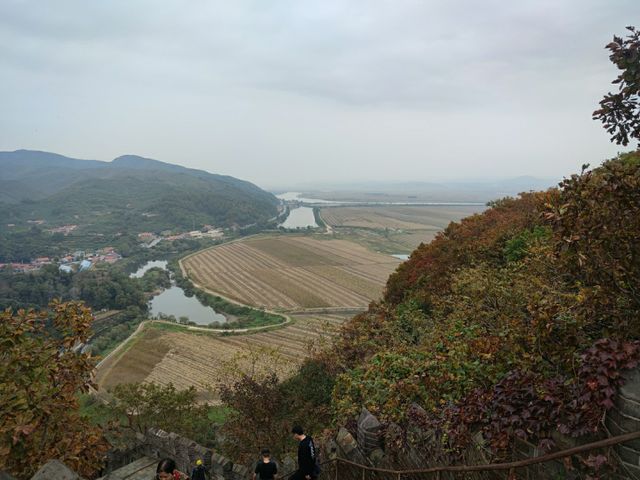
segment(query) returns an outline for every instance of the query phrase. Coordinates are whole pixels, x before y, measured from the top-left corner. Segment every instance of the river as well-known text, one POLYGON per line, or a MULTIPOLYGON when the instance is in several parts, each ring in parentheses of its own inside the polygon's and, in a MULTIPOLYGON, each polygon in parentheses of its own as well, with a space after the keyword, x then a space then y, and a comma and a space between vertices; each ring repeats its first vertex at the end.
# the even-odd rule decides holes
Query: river
MULTIPOLYGON (((213 308, 203 305, 195 296, 191 297, 186 296, 184 290, 176 285, 172 279, 172 286, 152 298, 149 303, 149 312, 151 317, 157 317, 160 313, 167 316, 172 315, 177 319, 186 316, 191 321, 197 324, 206 326, 214 322, 225 323, 227 320, 225 316, 216 312, 213 308)), ((145 272, 154 267, 161 268, 166 270, 167 266, 167 261, 149 261, 129 276, 135 278, 139 278, 143 276, 145 272)))
POLYGON ((296 201, 308 204, 326 204, 326 206, 354 206, 358 205, 369 206, 485 206, 484 202, 421 202, 403 201, 399 202, 381 201, 335 201, 323 199, 317 199, 302 197, 300 192, 284 192, 275 196, 284 201, 296 201))
POLYGON ((297 201, 307 203, 318 203, 335 204, 341 202, 335 202, 326 200, 318 199, 313 199, 301 197, 302 194, 299 192, 286 192, 281 194, 276 195, 276 197, 282 200, 287 201, 297 201))

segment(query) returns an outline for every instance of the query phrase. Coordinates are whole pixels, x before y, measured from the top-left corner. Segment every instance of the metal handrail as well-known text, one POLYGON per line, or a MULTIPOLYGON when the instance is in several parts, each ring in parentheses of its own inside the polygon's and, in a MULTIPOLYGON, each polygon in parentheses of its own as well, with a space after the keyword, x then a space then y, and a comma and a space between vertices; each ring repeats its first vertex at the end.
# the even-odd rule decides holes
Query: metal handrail
MULTIPOLYGON (((423 469, 413 469, 399 470, 373 467, 361 464, 340 458, 335 458, 324 462, 320 464, 321 466, 335 463, 337 465, 341 463, 355 467, 365 471, 390 474, 399 478, 404 475, 410 475, 430 473, 455 472, 469 472, 490 471, 513 470, 558 459, 572 456, 581 453, 601 448, 605 448, 627 442, 633 440, 640 439, 640 431, 637 431, 585 444, 560 451, 544 455, 517 461, 501 463, 496 463, 481 465, 458 465, 440 466, 423 469)), ((293 471, 277 478, 287 478, 296 472, 293 471)))

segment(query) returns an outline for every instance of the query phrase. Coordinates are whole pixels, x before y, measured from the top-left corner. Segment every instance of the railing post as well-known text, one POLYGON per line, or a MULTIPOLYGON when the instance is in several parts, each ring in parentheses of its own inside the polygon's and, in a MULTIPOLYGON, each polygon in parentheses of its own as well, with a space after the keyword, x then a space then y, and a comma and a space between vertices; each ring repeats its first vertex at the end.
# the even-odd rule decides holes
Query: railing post
POLYGON ((363 467, 362 469, 362 480, 365 480, 366 476, 366 471, 363 467))
POLYGON ((339 460, 340 459, 336 458, 335 463, 335 480, 338 480, 338 470, 339 460))

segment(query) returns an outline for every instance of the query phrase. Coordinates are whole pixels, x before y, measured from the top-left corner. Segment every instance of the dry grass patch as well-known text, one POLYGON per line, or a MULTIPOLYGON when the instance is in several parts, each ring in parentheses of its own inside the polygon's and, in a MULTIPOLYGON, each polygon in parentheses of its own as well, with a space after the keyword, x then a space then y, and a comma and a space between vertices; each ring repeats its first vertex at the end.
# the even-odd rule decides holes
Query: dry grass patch
POLYGON ((137 336, 132 339, 125 352, 108 365, 98 370, 96 380, 100 389, 109 389, 118 384, 143 382, 148 374, 163 358, 170 350, 170 345, 161 331, 147 327, 137 336))

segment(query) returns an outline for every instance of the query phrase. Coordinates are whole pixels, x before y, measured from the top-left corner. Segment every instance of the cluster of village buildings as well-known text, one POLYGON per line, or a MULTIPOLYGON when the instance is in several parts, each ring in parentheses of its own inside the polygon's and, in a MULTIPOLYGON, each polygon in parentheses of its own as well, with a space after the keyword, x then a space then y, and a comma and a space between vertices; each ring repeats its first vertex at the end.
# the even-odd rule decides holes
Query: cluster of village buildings
POLYGON ((93 252, 77 251, 66 255, 60 258, 44 257, 39 257, 34 259, 28 263, 0 263, 0 269, 9 268, 15 273, 24 273, 33 272, 39 270, 46 265, 54 264, 58 265, 60 270, 65 272, 82 271, 90 269, 94 264, 103 263, 114 264, 123 257, 115 251, 114 247, 105 247, 93 252))
POLYGON ((161 241, 172 241, 180 239, 193 238, 220 238, 224 236, 222 229, 216 228, 210 225, 205 225, 202 230, 195 230, 178 234, 174 234, 170 231, 164 231, 159 234, 151 232, 143 232, 138 234, 138 239, 142 242, 142 246, 146 248, 150 248, 156 245, 161 241))
MULTIPOLYGON (((57 264, 61 271, 70 272, 87 270, 99 263, 114 264, 123 257, 115 251, 114 247, 105 247, 93 252, 77 251, 66 255, 60 258, 44 257, 38 257, 27 263, 0 263, 0 269, 10 269, 15 273, 25 273, 37 271, 46 265, 57 264)), ((188 238, 220 238, 224 236, 223 230, 209 225, 205 225, 203 229, 176 234, 170 231, 164 231, 159 234, 148 232, 139 233, 138 237, 143 247, 150 248, 162 241, 171 241, 188 238)), ((65 225, 60 227, 49 229, 50 233, 61 233, 67 235, 77 228, 77 225, 65 225)), ((44 222, 39 220, 31 223, 44 222)))

